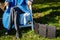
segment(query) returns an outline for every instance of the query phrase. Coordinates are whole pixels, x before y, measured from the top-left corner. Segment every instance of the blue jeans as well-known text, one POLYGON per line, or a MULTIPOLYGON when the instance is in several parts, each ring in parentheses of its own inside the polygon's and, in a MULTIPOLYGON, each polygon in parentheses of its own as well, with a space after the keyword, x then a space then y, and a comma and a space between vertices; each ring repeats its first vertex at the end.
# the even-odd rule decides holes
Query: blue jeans
POLYGON ((20 21, 19 16, 20 14, 24 13, 21 9, 15 6, 16 7, 12 7, 10 11, 9 20, 9 30, 13 28, 12 27, 13 23, 16 31, 16 35, 17 34, 19 30, 18 31, 19 27, 19 19, 20 21))

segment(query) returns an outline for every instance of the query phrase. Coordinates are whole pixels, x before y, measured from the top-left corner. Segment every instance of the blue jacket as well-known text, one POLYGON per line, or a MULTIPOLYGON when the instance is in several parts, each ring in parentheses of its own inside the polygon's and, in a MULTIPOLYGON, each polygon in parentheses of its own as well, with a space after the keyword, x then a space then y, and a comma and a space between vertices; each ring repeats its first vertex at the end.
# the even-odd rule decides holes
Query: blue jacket
POLYGON ((5 0, 5 2, 9 2, 9 8, 16 6, 20 8, 22 11, 27 12, 28 11, 27 6, 27 1, 29 0, 5 0))
MULTIPOLYGON (((3 15, 2 22, 3 20, 3 25, 7 30, 8 28, 9 19, 8 21, 9 17, 9 15, 11 7, 18 6, 16 7, 18 7, 25 12, 24 14, 20 14, 21 18, 19 18, 20 20, 20 24, 26 25, 26 24, 30 19, 32 22, 32 15, 31 17, 32 13, 30 13, 27 7, 29 6, 26 5, 28 0, 17 0, 19 1, 15 0, 17 1, 13 0, 5 0, 5 2, 9 2, 9 4, 8 9, 6 9, 3 15), (24 15, 25 15, 25 16, 21 16, 24 15), (17 2, 17 5, 16 4, 17 2), (26 16, 26 15, 27 15, 28 16, 26 16)), ((14 24, 13 23, 13 25, 14 25, 14 24)))

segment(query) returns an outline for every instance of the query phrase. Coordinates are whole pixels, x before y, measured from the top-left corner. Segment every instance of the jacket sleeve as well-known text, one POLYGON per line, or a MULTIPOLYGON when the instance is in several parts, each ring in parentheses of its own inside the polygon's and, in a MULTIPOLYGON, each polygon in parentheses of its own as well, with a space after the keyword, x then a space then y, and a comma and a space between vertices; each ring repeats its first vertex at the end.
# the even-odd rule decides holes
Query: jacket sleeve
POLYGON ((32 1, 34 0, 26 0, 26 5, 28 1, 34 2, 32 1))
POLYGON ((5 0, 4 4, 7 4, 5 3, 10 1, 9 0, 5 0))
POLYGON ((12 0, 5 0, 5 2, 12 2, 12 0))
POLYGON ((34 1, 32 0, 28 0, 32 2, 34 1))
POLYGON ((8 2, 8 0, 5 0, 5 2, 8 2))

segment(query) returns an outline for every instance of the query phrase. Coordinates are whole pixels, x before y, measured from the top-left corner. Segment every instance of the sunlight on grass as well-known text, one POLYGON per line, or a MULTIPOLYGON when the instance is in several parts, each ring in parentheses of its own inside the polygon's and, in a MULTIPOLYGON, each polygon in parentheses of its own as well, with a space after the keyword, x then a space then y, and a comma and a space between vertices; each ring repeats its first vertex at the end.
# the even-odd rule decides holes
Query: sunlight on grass
MULTIPOLYGON (((34 14, 33 14, 33 18, 37 20, 37 18, 43 17, 50 14, 52 12, 60 11, 60 2, 51 2, 51 3, 35 4, 33 5, 33 9, 34 9, 33 12, 34 14), (35 12, 35 11, 37 11, 35 12), (38 9, 39 9, 39 10, 38 9), (34 10, 35 10, 35 11, 34 10)), ((57 17, 58 15, 56 17, 53 18, 51 18, 51 21, 50 22, 48 22, 49 25, 60 26, 60 16, 59 17, 57 17), (54 20, 58 21, 54 23, 54 22, 52 22, 54 20)), ((45 21, 49 21, 44 19, 45 21)), ((54 13, 52 15, 54 15, 54 13)), ((47 17, 48 19, 49 17, 47 17)), ((58 12, 57 12, 58 13, 58 12)), ((42 21, 42 20, 41 21, 42 21)))
POLYGON ((36 9, 40 8, 51 7, 49 5, 39 4, 35 4, 31 7, 36 8, 38 8, 36 9))
POLYGON ((33 6, 31 7, 39 9, 40 8, 44 8, 53 6, 56 7, 60 6, 60 2, 55 3, 57 2, 51 2, 51 3, 39 4, 33 4, 33 6))
MULTIPOLYGON (((36 4, 33 4, 32 8, 33 6, 33 18, 35 19, 34 22, 35 20, 38 21, 40 24, 42 21, 43 24, 47 24, 51 26, 56 26, 58 30, 59 28, 60 30, 60 2, 51 2, 49 3, 36 4), (58 13, 58 14, 57 15, 57 13, 58 13)), ((26 29, 28 30, 23 30, 21 31, 22 35, 22 37, 18 39, 16 39, 15 35, 4 35, 4 32, 6 31, 0 31, 0 36, 1 34, 0 39, 1 40, 60 40, 60 36, 59 36, 55 38, 50 39, 48 38, 41 37, 41 36, 37 34, 33 31, 26 29), (28 31, 28 32, 27 33, 27 31, 28 31)), ((59 33, 59 32, 58 31, 58 33, 59 33)))
POLYGON ((8 35, 4 36, 2 36, 1 35, 0 40, 59 40, 60 38, 59 37, 51 39, 42 37, 39 35, 34 33, 34 31, 28 31, 28 32, 23 34, 22 37, 23 38, 16 39, 16 37, 12 35, 8 36, 10 35, 6 36, 8 35))
POLYGON ((50 14, 51 11, 52 13, 52 9, 49 10, 45 12, 39 13, 35 13, 33 14, 33 18, 37 18, 44 17, 46 15, 50 14))

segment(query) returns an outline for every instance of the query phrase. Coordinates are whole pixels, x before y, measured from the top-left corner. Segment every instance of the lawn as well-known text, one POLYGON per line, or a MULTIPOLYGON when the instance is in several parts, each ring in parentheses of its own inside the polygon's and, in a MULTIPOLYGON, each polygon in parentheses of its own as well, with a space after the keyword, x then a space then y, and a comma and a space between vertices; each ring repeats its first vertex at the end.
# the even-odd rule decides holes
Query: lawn
POLYGON ((60 2, 55 3, 57 2, 52 2, 50 3, 38 4, 34 4, 33 7, 33 12, 34 14, 33 15, 34 21, 44 24, 52 25, 56 26, 60 26, 60 2))
POLYGON ((18 39, 16 39, 15 34, 15 30, 12 31, 10 35, 5 35, 4 32, 5 34, 5 30, 0 31, 0 40, 60 40, 60 34, 59 36, 60 32, 59 33, 60 30, 58 30, 57 35, 59 35, 55 37, 57 38, 53 38, 49 39, 51 38, 47 38, 41 37, 41 36, 37 34, 29 28, 23 28, 21 29, 20 30, 20 36, 22 36, 18 39))
POLYGON ((41 37, 41 36, 37 34, 29 28, 24 28, 20 29, 21 33, 20 31, 20 35, 22 35, 20 39, 16 39, 15 35, 15 31, 13 29, 13 32, 9 35, 4 35, 5 31, 6 30, 1 30, 0 33, 0 40, 60 40, 60 2, 48 2, 50 3, 44 2, 46 3, 39 3, 33 4, 32 8, 33 10, 33 20, 38 23, 45 24, 53 26, 56 26, 57 28, 56 34, 56 38, 52 38, 52 39, 41 37))

